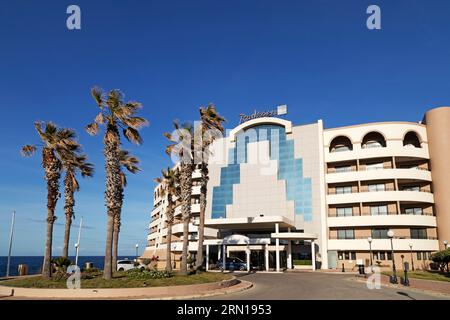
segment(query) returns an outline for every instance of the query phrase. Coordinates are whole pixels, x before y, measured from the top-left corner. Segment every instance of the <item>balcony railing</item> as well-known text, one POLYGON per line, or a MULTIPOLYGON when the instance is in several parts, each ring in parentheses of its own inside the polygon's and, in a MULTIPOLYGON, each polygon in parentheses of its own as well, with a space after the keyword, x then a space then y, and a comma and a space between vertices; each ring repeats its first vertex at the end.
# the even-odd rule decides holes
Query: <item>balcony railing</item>
MULTIPOLYGON (((333 235, 329 235, 329 240, 368 240, 366 239, 370 236, 356 236, 352 238, 338 238, 338 236, 333 235)), ((395 237, 392 239, 400 239, 419 240, 438 240, 438 238, 436 237, 428 237, 428 236, 424 238, 411 238, 410 236, 406 236, 404 237, 395 237)), ((389 238, 376 238, 372 236, 369 237, 372 237, 373 241, 380 240, 389 240, 389 238)))
POLYGON ((338 192, 334 189, 328 190, 328 195, 347 194, 363 193, 372 192, 377 192, 396 191, 404 191, 419 192, 432 193, 432 191, 431 190, 423 189, 413 190, 415 189, 401 189, 397 190, 393 187, 386 187, 383 189, 374 189, 370 190, 369 188, 363 187, 359 190, 361 191, 353 190, 350 192, 338 192))
POLYGON ((406 168, 400 168, 384 167, 380 168, 376 167, 369 168, 365 167, 364 168, 360 167, 358 171, 356 168, 352 168, 344 170, 341 169, 340 171, 335 169, 333 172, 330 167, 327 171, 328 174, 339 173, 352 172, 356 172, 360 171, 363 172, 367 171, 388 170, 392 169, 399 170, 409 170, 413 169, 425 171, 431 171, 427 168, 416 167, 406 168))

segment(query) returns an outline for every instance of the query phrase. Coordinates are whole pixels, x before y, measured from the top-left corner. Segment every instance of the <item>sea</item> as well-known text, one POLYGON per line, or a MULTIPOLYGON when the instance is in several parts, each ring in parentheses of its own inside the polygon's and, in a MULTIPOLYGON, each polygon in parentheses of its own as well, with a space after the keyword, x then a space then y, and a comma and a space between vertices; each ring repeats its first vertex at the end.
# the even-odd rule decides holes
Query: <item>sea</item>
MULTIPOLYGON (((27 265, 28 269, 28 275, 36 274, 40 273, 43 261, 43 256, 12 256, 10 262, 10 276, 18 275, 18 265, 23 264, 27 265)), ((87 261, 93 263, 93 267, 101 269, 103 268, 104 260, 104 256, 78 256, 78 264, 82 269, 87 261)), ((0 277, 6 276, 7 262, 7 256, 0 256, 0 277)), ((135 259, 135 257, 131 256, 119 256, 118 259, 135 259)), ((74 263, 75 257, 73 256, 68 258, 74 263)))

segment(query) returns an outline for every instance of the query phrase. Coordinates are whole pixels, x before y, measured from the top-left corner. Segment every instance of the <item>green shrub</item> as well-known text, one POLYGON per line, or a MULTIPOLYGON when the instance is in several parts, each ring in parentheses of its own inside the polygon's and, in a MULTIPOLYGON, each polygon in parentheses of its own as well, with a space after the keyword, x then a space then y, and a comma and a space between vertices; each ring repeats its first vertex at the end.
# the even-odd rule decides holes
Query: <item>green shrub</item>
POLYGON ((127 278, 132 279, 144 280, 149 279, 156 279, 169 278, 173 276, 174 275, 169 272, 165 271, 146 270, 134 269, 130 269, 132 270, 128 270, 124 273, 126 274, 127 278))
POLYGON ((312 260, 293 260, 293 264, 296 265, 312 265, 312 260))

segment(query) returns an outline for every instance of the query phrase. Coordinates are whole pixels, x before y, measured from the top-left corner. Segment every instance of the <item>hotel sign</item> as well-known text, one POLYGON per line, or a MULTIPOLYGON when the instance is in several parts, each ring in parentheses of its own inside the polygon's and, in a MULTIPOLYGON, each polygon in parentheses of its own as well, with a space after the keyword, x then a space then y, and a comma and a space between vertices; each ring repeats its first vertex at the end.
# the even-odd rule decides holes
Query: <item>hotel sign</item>
POLYGON ((240 124, 244 123, 244 122, 258 118, 265 117, 271 117, 279 115, 283 115, 287 114, 287 105, 278 105, 276 109, 272 110, 259 112, 255 110, 251 115, 240 114, 240 124))

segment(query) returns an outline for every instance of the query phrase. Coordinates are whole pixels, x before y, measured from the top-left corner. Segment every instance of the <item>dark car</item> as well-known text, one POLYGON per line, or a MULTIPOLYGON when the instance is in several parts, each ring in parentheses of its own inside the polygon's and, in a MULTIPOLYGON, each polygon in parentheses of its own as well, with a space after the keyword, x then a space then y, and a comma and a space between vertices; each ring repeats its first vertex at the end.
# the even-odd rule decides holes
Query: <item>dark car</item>
MULTIPOLYGON (((226 268, 224 269, 232 271, 235 270, 239 270, 244 271, 242 270, 247 270, 247 265, 245 262, 238 258, 234 257, 228 257, 230 258, 226 258, 225 262, 226 264, 226 268)), ((223 270, 223 261, 221 260, 220 259, 217 263, 219 269, 223 270)))

